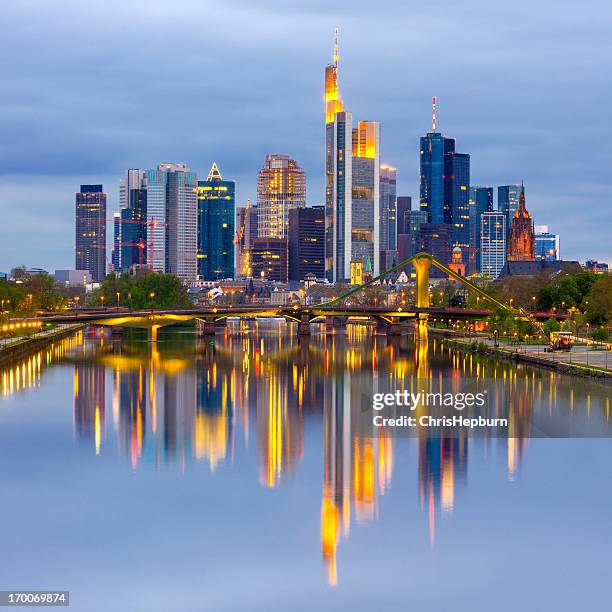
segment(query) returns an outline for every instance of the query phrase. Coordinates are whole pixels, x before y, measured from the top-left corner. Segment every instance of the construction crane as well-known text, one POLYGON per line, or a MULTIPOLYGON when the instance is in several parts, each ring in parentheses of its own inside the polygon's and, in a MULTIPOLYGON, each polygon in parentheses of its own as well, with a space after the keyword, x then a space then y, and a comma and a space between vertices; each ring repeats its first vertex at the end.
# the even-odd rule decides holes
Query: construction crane
POLYGON ((247 219, 247 214, 250 207, 250 199, 247 199, 246 204, 244 210, 244 214, 242 223, 233 241, 234 246, 240 243, 244 236, 247 219))

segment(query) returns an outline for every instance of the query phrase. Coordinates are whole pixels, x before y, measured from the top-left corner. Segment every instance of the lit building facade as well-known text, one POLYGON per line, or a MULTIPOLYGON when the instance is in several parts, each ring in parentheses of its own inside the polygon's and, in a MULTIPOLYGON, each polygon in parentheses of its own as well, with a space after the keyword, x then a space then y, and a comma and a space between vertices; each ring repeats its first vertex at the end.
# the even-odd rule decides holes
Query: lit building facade
POLYGON ((288 242, 286 238, 265 238, 259 237, 254 240, 251 257, 253 277, 259 279, 266 281, 287 282, 288 278, 288 242))
POLYGON ((479 187, 475 186, 470 188, 469 212, 470 242, 470 246, 467 269, 469 273, 480 271, 480 251, 481 239, 480 235, 481 227, 481 215, 486 212, 493 212, 493 187, 479 187))
POLYGON ((76 194, 75 229, 75 269, 89 271, 94 282, 102 282, 106 273, 106 212, 107 194, 103 192, 103 185, 98 184, 94 185, 80 185, 80 191, 76 194))
POLYGON ((324 252, 325 230, 325 206, 320 206, 292 209, 289 214, 288 251, 289 280, 298 281, 303 281, 308 273, 319 279, 324 278, 325 271, 324 252))
POLYGON ((197 270, 199 278, 203 280, 213 280, 233 278, 235 274, 234 261, 235 207, 235 182, 224 180, 216 164, 214 162, 206 181, 199 181, 197 190, 198 204, 198 235, 197 270))
POLYGON ((121 268, 121 214, 118 212, 113 213, 113 246, 111 260, 113 271, 119 272, 121 268))
POLYGON ((125 173, 124 177, 119 180, 119 205, 120 209, 128 208, 130 200, 130 192, 135 189, 143 189, 145 186, 145 171, 140 169, 128 169, 125 173))
POLYGON ((534 261, 536 257, 534 223, 525 205, 525 198, 524 191, 522 188, 519 198, 519 206, 512 219, 509 237, 508 252, 507 257, 508 261, 534 261))
POLYGON ((145 268, 147 264, 147 193, 146 189, 131 189, 128 207, 120 210, 122 230, 121 249, 121 271, 132 271, 145 268))
POLYGON ((257 207, 252 207, 248 199, 246 206, 236 208, 236 228, 237 228, 235 241, 236 251, 236 278, 243 280, 252 277, 251 254, 254 240, 257 236, 257 207))
MULTIPOLYGON (((452 226, 448 224, 443 224, 422 223, 419 229, 420 233, 419 238, 419 251, 429 253, 436 259, 442 263, 447 265, 451 263, 452 245, 452 226)), ((446 276, 443 272, 432 266, 430 272, 430 276, 440 278, 446 276)))
POLYGON ((287 238, 288 220, 289 211, 294 208, 304 208, 306 199, 306 183, 304 170, 289 155, 267 155, 263 167, 259 170, 257 188, 258 232, 258 237, 273 238, 287 238))
POLYGON ((541 226, 535 226, 536 259, 540 260, 551 261, 560 260, 560 239, 558 234, 551 233, 548 226, 543 225, 541 226))
POLYGON ((509 236, 512 220, 518 208, 521 190, 522 189, 521 185, 515 184, 517 185, 510 185, 498 186, 498 199, 497 210, 504 213, 506 216, 506 243, 509 244, 509 236))
POLYGON ((506 262, 506 216, 505 212, 495 211, 497 212, 485 212, 480 215, 480 272, 489 275, 493 278, 497 278, 501 272, 506 262))
POLYGON ((326 200, 326 276, 330 282, 351 279, 351 262, 360 261, 375 274, 379 273, 380 257, 380 123, 372 121, 361 121, 354 127, 351 113, 345 112, 338 88, 338 47, 336 30, 336 40, 333 63, 325 68, 326 200))
POLYGON ((148 239, 149 250, 148 255, 148 267, 154 271, 173 273, 183 280, 188 281, 195 280, 197 273, 197 173, 190 171, 187 165, 179 163, 162 163, 154 170, 148 170, 145 174, 147 197, 147 218, 149 234, 148 239))
POLYGON ((397 250, 397 202, 396 189, 397 179, 396 168, 386 165, 380 165, 380 172, 380 245, 381 251, 392 251, 397 250))

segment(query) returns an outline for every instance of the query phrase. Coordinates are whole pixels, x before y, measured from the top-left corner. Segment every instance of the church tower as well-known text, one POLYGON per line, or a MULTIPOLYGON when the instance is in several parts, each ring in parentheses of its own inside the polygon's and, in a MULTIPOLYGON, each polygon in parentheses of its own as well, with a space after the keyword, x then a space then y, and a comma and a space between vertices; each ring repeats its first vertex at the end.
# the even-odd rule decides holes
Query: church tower
POLYGON ((507 261, 535 261, 535 240, 534 223, 530 215, 525 206, 524 186, 521 184, 521 191, 519 199, 519 205, 512 219, 509 238, 508 253, 507 261))

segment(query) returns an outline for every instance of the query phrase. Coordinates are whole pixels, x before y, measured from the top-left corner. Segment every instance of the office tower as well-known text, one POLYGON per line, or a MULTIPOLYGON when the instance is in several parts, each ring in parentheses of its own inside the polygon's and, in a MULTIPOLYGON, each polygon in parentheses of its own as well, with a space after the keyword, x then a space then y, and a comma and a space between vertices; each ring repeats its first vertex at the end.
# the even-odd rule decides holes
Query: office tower
POLYGON ((380 266, 380 123, 373 121, 360 121, 357 127, 352 129, 352 181, 351 248, 351 261, 358 261, 363 263, 364 271, 369 270, 375 276, 379 274, 380 266))
POLYGON ((267 238, 259 237, 254 240, 251 257, 253 277, 259 279, 267 281, 287 282, 288 276, 288 247, 286 238, 267 238))
POLYGON ((121 272, 121 213, 115 212, 113 215, 113 247, 111 256, 111 260, 113 271, 117 273, 121 272))
POLYGON ((496 212, 485 212, 480 215, 480 223, 481 227, 480 234, 480 272, 489 275, 493 278, 497 278, 505 264, 506 260, 506 213, 498 211, 496 212))
POLYGON ((147 265, 147 189, 130 189, 128 206, 120 211, 122 228, 121 237, 121 272, 130 272, 146 269, 147 265))
POLYGON ((228 279, 234 277, 235 182, 224 180, 215 162, 213 164, 206 181, 199 181, 197 190, 198 200, 198 233, 197 272, 199 277, 204 280, 228 279))
POLYGON ((524 190, 521 188, 519 199, 519 206, 512 219, 507 257, 508 261, 535 261, 535 244, 534 225, 531 217, 525 206, 525 199, 524 190))
POLYGON ((241 280, 252 277, 251 257, 251 253, 254 241, 257 236, 257 207, 252 207, 248 199, 245 207, 238 207, 236 210, 236 236, 235 240, 236 250, 236 278, 241 280))
POLYGON ((361 121, 353 128, 352 113, 345 112, 338 90, 338 44, 336 31, 333 63, 325 68, 326 216, 326 277, 332 282, 350 279, 351 261, 361 261, 364 269, 369 266, 374 274, 378 274, 380 259, 380 123, 371 121, 361 121))
POLYGON ((303 281, 307 274, 312 274, 319 279, 324 278, 325 270, 324 264, 325 206, 315 206, 313 207, 299 208, 289 211, 288 252, 289 280, 296 281, 303 281))
POLYGON ((397 235, 409 233, 409 213, 412 209, 412 198, 409 196, 398 196, 396 201, 397 205, 396 207, 397 231, 397 235))
POLYGON ((408 210, 405 214, 404 228, 406 231, 398 236, 398 263, 416 254, 421 250, 420 238, 421 234, 421 226, 427 223, 427 212, 419 210, 408 210))
POLYGON ((143 189, 145 186, 145 171, 138 169, 128 169, 126 172, 124 177, 119 180, 119 206, 121 210, 129 206, 130 191, 134 189, 143 189))
MULTIPOLYGON (((448 224, 443 224, 422 223, 420 227, 419 251, 429 253, 440 262, 448 265, 451 261, 452 247, 452 227, 448 224)), ((432 266, 429 276, 436 277, 444 277, 445 274, 432 266)))
POLYGON ((451 228, 453 245, 459 246, 463 249, 469 249, 469 201, 470 159, 469 155, 455 152, 455 139, 442 136, 436 129, 436 101, 435 96, 432 100, 432 130, 420 139, 420 208, 428 213, 428 223, 437 224, 449 224, 451 228))
POLYGON ((258 236, 269 238, 286 238, 288 227, 288 215, 290 210, 294 208, 301 208, 305 206, 306 192, 305 174, 295 161, 287 155, 274 155, 266 155, 265 163, 258 173, 257 192, 258 224, 258 236))
POLYGON ((165 163, 158 165, 156 170, 148 170, 145 174, 147 197, 148 247, 148 265, 154 271, 167 272, 175 274, 184 280, 195 280, 197 272, 196 257, 197 249, 197 173, 190 171, 187 165, 178 163, 165 163))
POLYGON ((106 273, 106 206, 107 194, 102 191, 102 185, 80 185, 80 192, 76 194, 75 237, 75 269, 89 271, 92 276, 94 282, 102 282, 106 273))
POLYGON ((380 247, 381 251, 393 251, 397 249, 397 213, 396 190, 396 168, 386 165, 380 165, 380 247))
POLYGON ((507 185, 498 187, 498 199, 497 210, 506 214, 506 244, 509 245, 509 235, 513 216, 517 210, 519 205, 519 198, 521 191, 521 185, 507 185))
POLYGON ((560 239, 558 234, 549 233, 549 227, 545 225, 535 226, 536 260, 553 261, 560 260, 560 239))
POLYGON ((470 245, 467 269, 470 274, 480 270, 480 245, 481 241, 480 237, 481 225, 480 218, 483 213, 493 211, 493 187, 470 187, 470 207, 469 209, 470 245))

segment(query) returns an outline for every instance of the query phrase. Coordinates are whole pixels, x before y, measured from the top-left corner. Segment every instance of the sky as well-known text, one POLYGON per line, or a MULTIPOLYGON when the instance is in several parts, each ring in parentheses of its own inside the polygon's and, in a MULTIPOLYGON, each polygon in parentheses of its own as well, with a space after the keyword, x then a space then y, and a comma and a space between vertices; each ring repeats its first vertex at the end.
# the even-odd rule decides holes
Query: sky
POLYGON ((398 168, 398 195, 418 196, 419 137, 430 129, 431 97, 437 95, 438 129, 457 140, 457 151, 471 153, 471 185, 499 185, 525 181, 527 207, 536 222, 560 234, 562 259, 612 261, 610 222, 612 183, 612 46, 612 7, 604 1, 516 0, 512 3, 486 0, 421 2, 307 1, 107 0, 95 3, 78 0, 3 0, 0 52, 0 271, 23 264, 50 270, 74 267, 74 194, 82 183, 102 183, 108 194, 108 218, 118 207, 118 182, 127 167, 151 168, 162 162, 184 162, 205 177, 215 160, 225 178, 237 180, 237 206, 255 197, 257 173, 267 153, 292 155, 306 171, 308 205, 324 204, 324 125, 323 88, 324 66, 332 60, 334 27, 340 27, 339 83, 345 106, 357 120, 380 120, 382 161, 398 168))

